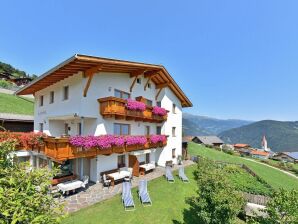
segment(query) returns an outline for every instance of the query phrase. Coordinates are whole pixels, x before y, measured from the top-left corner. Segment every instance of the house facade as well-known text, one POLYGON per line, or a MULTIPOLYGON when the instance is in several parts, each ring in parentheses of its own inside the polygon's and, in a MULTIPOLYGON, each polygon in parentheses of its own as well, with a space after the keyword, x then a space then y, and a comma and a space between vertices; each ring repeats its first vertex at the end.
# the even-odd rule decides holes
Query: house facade
POLYGON ((96 182, 100 181, 100 173, 125 166, 130 167, 140 163, 154 163, 160 166, 164 166, 166 162, 172 160, 175 165, 178 155, 182 155, 182 108, 193 106, 189 100, 163 66, 80 55, 75 55, 43 75, 17 92, 18 95, 27 94, 34 94, 35 98, 34 119, 34 130, 42 132, 51 137, 45 140, 45 151, 32 153, 31 162, 36 165, 40 159, 46 156, 49 164, 56 162, 68 165, 74 174, 79 176, 88 175, 91 181, 96 182), (101 150, 75 152, 67 139, 71 136, 100 136, 103 135, 117 135, 134 136, 167 135, 167 142, 163 146, 138 148, 131 150, 126 150, 119 153, 115 151, 104 154, 101 150), (126 108, 127 99, 132 99, 146 104, 146 111, 134 114, 126 108), (154 106, 162 107, 167 110, 167 116, 157 118, 151 113, 154 106))

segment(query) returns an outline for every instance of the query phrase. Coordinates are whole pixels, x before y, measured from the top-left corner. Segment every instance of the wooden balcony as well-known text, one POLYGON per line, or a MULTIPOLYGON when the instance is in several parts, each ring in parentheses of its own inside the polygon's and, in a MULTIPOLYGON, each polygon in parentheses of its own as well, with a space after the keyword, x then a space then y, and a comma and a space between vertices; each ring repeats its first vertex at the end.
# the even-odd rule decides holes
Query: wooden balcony
POLYGON ((151 112, 153 108, 151 106, 147 106, 145 111, 141 112, 142 111, 136 111, 128 110, 126 107, 126 100, 124 99, 113 97, 105 97, 107 98, 102 98, 98 99, 99 105, 100 114, 105 118, 111 118, 129 120, 141 121, 146 122, 159 123, 163 122, 167 120, 167 115, 163 116, 155 115, 151 112))
POLYGON ((89 157, 94 157, 98 155, 110 155, 114 153, 121 153, 148 149, 166 146, 167 142, 160 143, 154 144, 148 142, 144 145, 134 145, 119 147, 112 147, 107 149, 103 149, 93 148, 88 149, 77 147, 72 146, 69 142, 69 138, 58 138, 48 137, 44 139, 44 150, 39 152, 44 153, 48 157, 58 162, 62 162, 66 160, 71 159, 89 157))

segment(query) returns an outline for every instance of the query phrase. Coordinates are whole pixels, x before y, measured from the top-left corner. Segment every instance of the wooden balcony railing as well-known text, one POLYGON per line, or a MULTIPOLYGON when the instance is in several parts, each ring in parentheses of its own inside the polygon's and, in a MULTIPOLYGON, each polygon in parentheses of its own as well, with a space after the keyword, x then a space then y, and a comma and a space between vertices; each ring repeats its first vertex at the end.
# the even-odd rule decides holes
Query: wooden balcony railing
POLYGON ((167 120, 167 115, 163 116, 155 115, 151 112, 153 108, 151 106, 147 106, 145 111, 141 112, 142 111, 136 111, 128 110, 126 107, 126 100, 124 99, 113 97, 105 97, 107 98, 102 98, 98 99, 98 101, 100 105, 99 107, 100 113, 104 118, 111 118, 120 119, 131 120, 149 122, 160 123, 167 120))
POLYGON ((98 155, 109 155, 115 153, 121 153, 134 151, 154 148, 166 146, 167 142, 166 141, 162 143, 153 144, 148 141, 145 145, 134 145, 119 147, 113 147, 106 149, 93 148, 87 149, 79 147, 75 147, 70 144, 68 138, 58 138, 48 137, 44 139, 44 146, 42 151, 39 151, 43 153, 48 157, 56 161, 61 162, 70 159, 89 157, 94 157, 98 155))

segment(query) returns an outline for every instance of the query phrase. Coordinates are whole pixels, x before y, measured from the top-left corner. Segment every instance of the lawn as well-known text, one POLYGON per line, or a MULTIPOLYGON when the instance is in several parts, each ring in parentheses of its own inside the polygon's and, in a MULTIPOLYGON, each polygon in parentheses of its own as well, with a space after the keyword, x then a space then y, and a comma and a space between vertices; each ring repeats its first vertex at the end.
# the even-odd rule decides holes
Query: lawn
POLYGON ((33 99, 27 98, 23 98, 12 95, 0 93, 0 113, 11 113, 16 114, 33 115, 34 111, 34 103, 33 99))
POLYGON ((191 180, 190 184, 183 183, 175 176, 176 181, 173 184, 167 183, 163 177, 150 181, 148 187, 153 204, 151 207, 143 207, 139 201, 137 195, 136 188, 133 189, 133 194, 136 210, 132 212, 125 212, 121 202, 121 195, 117 195, 111 199, 101 202, 72 214, 62 222, 68 224, 81 223, 79 224, 96 223, 121 223, 121 224, 157 223, 164 224, 171 223, 175 220, 179 222, 183 221, 183 210, 188 207, 185 202, 185 198, 190 196, 195 195, 196 185, 192 173, 196 166, 192 166, 185 169, 185 173, 191 180))
POLYGON ((290 189, 298 189, 298 180, 295 178, 287 175, 278 170, 269 167, 262 164, 256 163, 252 161, 245 160, 244 158, 237 156, 227 154, 223 152, 218 151, 214 149, 207 148, 203 146, 190 142, 188 148, 190 155, 198 155, 206 157, 213 160, 223 161, 227 162, 236 163, 241 163, 246 165, 257 174, 262 178, 271 186, 275 189, 281 188, 290 189))

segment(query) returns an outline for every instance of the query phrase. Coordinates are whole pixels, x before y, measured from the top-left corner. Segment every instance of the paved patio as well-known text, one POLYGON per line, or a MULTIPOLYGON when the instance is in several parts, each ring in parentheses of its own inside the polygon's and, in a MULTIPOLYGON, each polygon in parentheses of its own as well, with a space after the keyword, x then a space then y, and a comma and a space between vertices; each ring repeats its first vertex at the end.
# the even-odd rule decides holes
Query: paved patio
MULTIPOLYGON (((77 190, 77 193, 71 194, 69 196, 63 197, 59 199, 61 202, 65 202, 65 208, 66 212, 71 213, 99 202, 111 198, 117 194, 120 194, 122 191, 122 185, 121 183, 109 188, 105 187, 100 183, 96 184, 91 184, 87 187, 89 188, 77 190)), ((165 167, 157 167, 154 171, 149 173, 144 176, 134 177, 132 181, 132 187, 137 187, 140 180, 145 179, 149 181, 155 179, 164 175, 165 171, 165 167)), ((183 166, 188 166, 194 164, 191 160, 184 161, 183 166)), ((179 166, 174 166, 172 170, 177 170, 179 166)))

